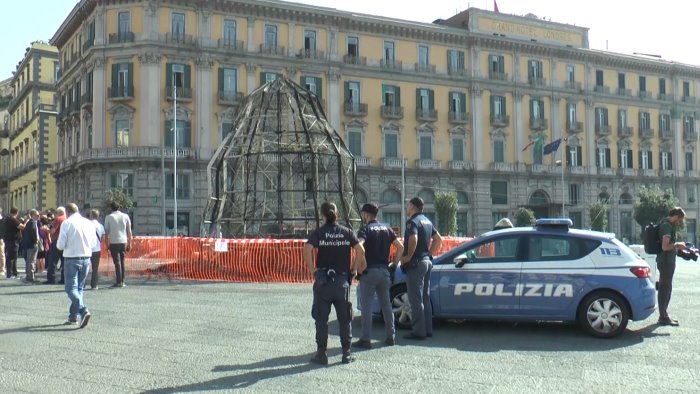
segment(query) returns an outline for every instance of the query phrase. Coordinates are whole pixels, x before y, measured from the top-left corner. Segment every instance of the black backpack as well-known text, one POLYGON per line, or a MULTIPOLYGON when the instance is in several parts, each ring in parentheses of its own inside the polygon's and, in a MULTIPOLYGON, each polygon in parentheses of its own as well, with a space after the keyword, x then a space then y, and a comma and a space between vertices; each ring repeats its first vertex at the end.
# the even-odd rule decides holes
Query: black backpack
POLYGON ((655 224, 651 223, 646 225, 643 231, 643 241, 645 253, 650 254, 658 254, 662 251, 661 244, 661 240, 659 234, 660 223, 655 224))

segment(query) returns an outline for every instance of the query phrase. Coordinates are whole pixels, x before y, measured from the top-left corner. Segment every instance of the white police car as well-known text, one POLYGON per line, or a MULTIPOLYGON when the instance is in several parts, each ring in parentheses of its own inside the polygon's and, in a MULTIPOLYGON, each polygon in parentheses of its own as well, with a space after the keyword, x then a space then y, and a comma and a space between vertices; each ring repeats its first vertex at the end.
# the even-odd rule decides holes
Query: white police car
MULTIPOLYGON (((534 227, 513 228, 489 232, 434 259, 431 277, 431 299, 435 318, 452 319, 483 319, 525 321, 554 321, 577 322, 592 335, 600 337, 613 337, 623 333, 629 320, 644 320, 654 312, 656 307, 656 289, 650 278, 650 266, 612 234, 572 229, 570 219, 539 219, 534 227)), ((406 275, 399 269, 395 274, 391 295, 397 326, 410 326, 411 312, 406 291, 406 275)), ((379 312, 375 302, 374 312, 379 312)))

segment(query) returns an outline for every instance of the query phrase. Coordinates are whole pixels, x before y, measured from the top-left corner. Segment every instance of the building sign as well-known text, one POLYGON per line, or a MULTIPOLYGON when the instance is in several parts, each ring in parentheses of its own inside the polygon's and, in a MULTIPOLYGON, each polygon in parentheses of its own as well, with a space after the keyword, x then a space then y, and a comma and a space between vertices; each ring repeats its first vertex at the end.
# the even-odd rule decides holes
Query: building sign
POLYGON ((553 29, 501 20, 484 17, 479 17, 477 26, 479 31, 502 34, 507 36, 524 38, 529 40, 534 39, 544 42, 555 42, 576 47, 584 47, 584 39, 583 34, 564 30, 553 29))

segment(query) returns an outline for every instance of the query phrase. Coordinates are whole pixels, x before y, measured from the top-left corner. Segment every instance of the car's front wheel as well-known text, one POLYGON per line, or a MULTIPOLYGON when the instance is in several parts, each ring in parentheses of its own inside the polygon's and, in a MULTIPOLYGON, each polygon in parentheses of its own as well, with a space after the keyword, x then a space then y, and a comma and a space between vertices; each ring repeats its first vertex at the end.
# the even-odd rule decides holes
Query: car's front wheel
POLYGON ((584 330, 595 336, 603 338, 610 338, 620 335, 626 328, 630 314, 629 309, 624 299, 619 295, 609 291, 600 291, 591 294, 584 299, 579 308, 578 317, 579 322, 584 330))
POLYGON ((412 319, 411 314, 411 306, 408 297, 406 284, 402 283, 391 288, 390 292, 390 296, 395 322, 396 328, 410 328, 412 319))

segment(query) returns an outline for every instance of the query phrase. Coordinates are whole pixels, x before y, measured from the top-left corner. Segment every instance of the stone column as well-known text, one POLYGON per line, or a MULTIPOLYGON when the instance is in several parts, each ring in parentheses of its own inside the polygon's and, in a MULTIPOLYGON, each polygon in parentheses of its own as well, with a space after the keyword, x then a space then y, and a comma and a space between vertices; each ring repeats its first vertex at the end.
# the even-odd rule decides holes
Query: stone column
MULTIPOLYGON (((520 59, 521 57, 519 52, 516 52, 514 55, 513 67, 512 69, 513 81, 517 82, 521 82, 520 69, 520 59)), ((524 83, 525 83, 529 82, 525 78, 524 83)))
POLYGON ((159 41, 159 27, 158 8, 158 4, 154 1, 149 1, 143 9, 144 11, 144 27, 142 35, 144 40, 159 41))
POLYGON ((327 74, 328 85, 326 99, 327 104, 325 109, 331 124, 336 130, 341 130, 340 117, 340 112, 342 100, 340 96, 342 90, 340 89, 339 84, 341 73, 339 69, 334 67, 331 67, 327 74))
MULTIPOLYGON (((248 52, 257 52, 255 45, 254 39, 255 35, 255 18, 251 16, 250 15, 247 19, 248 27, 247 25, 248 34, 247 32, 247 37, 248 43, 247 41, 248 52)), ((263 35, 263 39, 264 41, 264 37, 263 35)), ((250 88, 249 86, 249 90, 250 92, 250 88)))
POLYGON ((524 163, 524 155, 527 153, 532 155, 531 150, 522 151, 522 148, 529 143, 529 128, 526 129, 523 124, 523 104, 522 106, 523 93, 519 90, 515 90, 513 96, 514 100, 513 126, 515 133, 515 138, 516 144, 515 148, 516 152, 516 164, 524 163))
POLYGON ((328 47, 329 59, 332 61, 339 61, 340 59, 338 49, 339 49, 338 36, 338 29, 335 25, 329 29, 329 38, 328 47))
POLYGON ((586 120, 585 135, 582 139, 586 142, 586 148, 587 152, 585 165, 587 172, 595 168, 596 142, 597 137, 595 131, 595 117, 593 100, 590 96, 585 98, 586 110, 586 120))
POLYGON ((201 46, 207 47, 216 46, 216 44, 212 42, 211 21, 211 11, 207 10, 203 4, 198 10, 199 18, 199 22, 198 26, 197 37, 199 42, 201 46))
MULTIPOLYGON (((486 143, 491 144, 487 137, 489 133, 483 126, 484 118, 482 111, 482 97, 483 89, 478 85, 474 85, 471 90, 472 128, 472 160, 474 161, 476 170, 482 170, 486 169, 483 152, 485 148, 484 144, 486 143), (484 139, 488 139, 485 143, 484 139)), ((490 125, 487 129, 490 130, 490 125)))
POLYGON ((471 50, 470 60, 471 64, 471 76, 477 78, 487 78, 489 75, 482 75, 481 70, 481 64, 479 60, 480 51, 480 47, 473 47, 471 50))
POLYGON ((111 82, 109 79, 110 72, 105 72, 105 58, 100 57, 96 57, 93 72, 93 148, 101 148, 105 147, 106 134, 109 130, 110 126, 107 122, 106 117, 106 113, 108 105, 106 88, 111 82))
POLYGON ((196 63, 196 81, 195 104, 195 120, 192 129, 195 134, 195 147, 199 148, 200 155, 200 159, 210 159, 213 148, 216 146, 212 144, 212 130, 215 130, 212 126, 213 103, 211 92, 217 89, 212 84, 212 72, 213 60, 209 57, 200 57, 196 63))
POLYGON ((106 29, 104 21, 105 17, 105 13, 104 6, 98 6, 96 13, 95 22, 95 36, 94 45, 97 46, 104 45, 107 41, 107 36, 106 29))
MULTIPOLYGON (((559 95, 555 94, 551 95, 550 114, 552 135, 551 139, 552 141, 561 138, 563 143, 563 138, 565 138, 565 134, 562 127, 560 117, 561 112, 560 105, 561 99, 559 95)), ((556 154, 551 154, 551 164, 553 165, 556 160, 556 154)), ((560 150, 564 149, 565 144, 560 146, 560 150)))
POLYGON ((247 81, 247 94, 250 94, 256 87, 257 86, 256 81, 256 71, 255 73, 256 68, 255 64, 251 63, 246 63, 247 81))
POLYGON ((139 88, 136 93, 140 99, 138 109, 140 121, 139 125, 141 138, 140 143, 141 146, 160 146, 163 144, 162 137, 163 129, 161 119, 161 103, 164 93, 161 89, 161 54, 152 52, 146 52, 139 55, 140 69, 140 75, 139 88))

